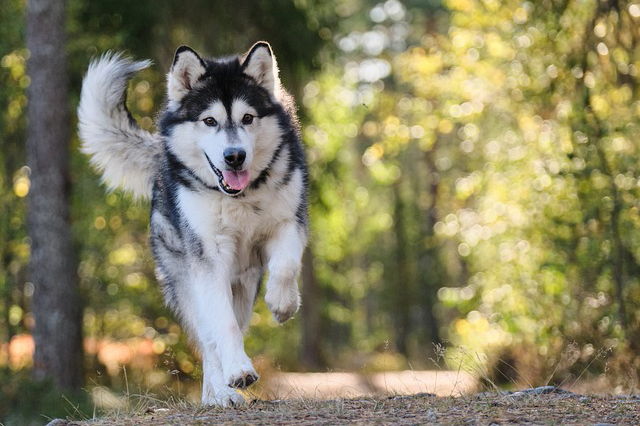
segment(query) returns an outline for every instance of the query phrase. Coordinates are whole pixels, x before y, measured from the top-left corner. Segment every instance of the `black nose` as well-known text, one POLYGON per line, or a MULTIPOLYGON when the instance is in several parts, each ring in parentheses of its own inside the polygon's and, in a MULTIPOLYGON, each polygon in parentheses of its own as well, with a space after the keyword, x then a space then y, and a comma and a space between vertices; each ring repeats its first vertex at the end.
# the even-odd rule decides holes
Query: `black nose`
POLYGON ((226 148, 223 153, 225 161, 227 165, 235 169, 239 168, 243 164, 246 157, 246 153, 243 149, 237 148, 226 148))

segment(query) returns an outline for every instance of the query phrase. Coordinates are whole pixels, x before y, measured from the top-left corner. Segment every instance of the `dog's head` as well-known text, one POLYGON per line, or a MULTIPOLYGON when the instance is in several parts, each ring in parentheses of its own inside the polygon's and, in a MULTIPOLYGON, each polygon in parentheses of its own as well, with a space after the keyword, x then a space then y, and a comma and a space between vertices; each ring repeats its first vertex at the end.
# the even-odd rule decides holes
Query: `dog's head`
POLYGON ((163 132, 167 138, 169 148, 176 157, 202 180, 216 186, 225 194, 232 196, 242 193, 268 166, 280 143, 281 132, 277 114, 281 89, 276 61, 270 46, 265 42, 257 42, 245 55, 217 60, 203 59, 191 48, 184 46, 177 49, 172 66, 167 78, 168 105, 161 124, 163 132))

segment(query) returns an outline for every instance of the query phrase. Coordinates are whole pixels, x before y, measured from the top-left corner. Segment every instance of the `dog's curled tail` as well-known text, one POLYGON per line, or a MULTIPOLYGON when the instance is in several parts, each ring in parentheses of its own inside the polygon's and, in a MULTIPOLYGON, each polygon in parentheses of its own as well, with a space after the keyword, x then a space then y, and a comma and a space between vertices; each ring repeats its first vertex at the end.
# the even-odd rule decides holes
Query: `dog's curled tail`
POLYGON ((107 53, 91 63, 83 82, 80 103, 78 108, 79 134, 82 141, 81 151, 91 156, 90 162, 102 173, 103 179, 111 189, 121 187, 139 197, 150 198, 155 172, 159 166, 163 145, 160 137, 139 127, 126 107, 126 90, 129 79, 137 72, 149 66, 151 61, 135 62, 119 53, 107 53))

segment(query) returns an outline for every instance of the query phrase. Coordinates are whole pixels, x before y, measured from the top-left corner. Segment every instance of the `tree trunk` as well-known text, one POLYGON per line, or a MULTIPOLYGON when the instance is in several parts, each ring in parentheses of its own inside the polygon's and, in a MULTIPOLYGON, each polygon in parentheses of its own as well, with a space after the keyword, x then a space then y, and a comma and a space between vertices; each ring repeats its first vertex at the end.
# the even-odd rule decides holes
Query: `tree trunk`
POLYGON ((27 7, 27 23, 26 40, 29 51, 28 72, 31 81, 28 93, 27 163, 31 170, 31 184, 28 202, 27 223, 31 246, 31 253, 29 269, 30 281, 34 284, 33 311, 35 319, 34 337, 35 341, 34 376, 38 379, 50 379, 58 388, 70 390, 79 388, 82 383, 81 307, 77 289, 71 231, 69 221, 69 141, 68 86, 65 49, 65 0, 29 0, 27 7))
POLYGON ((405 219, 405 210, 406 206, 402 197, 402 191, 400 181, 397 181, 394 185, 394 231, 396 239, 396 279, 391 290, 391 295, 393 302, 393 314, 395 326, 395 345, 398 352, 408 357, 408 347, 409 335, 411 331, 410 314, 411 307, 413 306, 410 288, 408 241, 405 219))
POLYGON ((304 367, 308 369, 317 370, 325 365, 324 359, 322 355, 321 324, 321 312, 320 307, 322 302, 313 267, 313 256, 310 248, 307 248, 303 257, 302 282, 302 308, 301 312, 302 320, 302 332, 301 361, 304 367))
POLYGON ((438 320, 434 312, 437 301, 437 290, 442 284, 443 272, 438 257, 439 248, 434 233, 434 227, 438 219, 437 213, 439 189, 440 184, 434 157, 438 141, 430 151, 425 153, 424 162, 429 175, 428 192, 429 203, 424 209, 424 217, 421 223, 420 240, 418 251, 418 280, 422 305, 422 317, 424 330, 423 341, 432 345, 441 343, 438 320))

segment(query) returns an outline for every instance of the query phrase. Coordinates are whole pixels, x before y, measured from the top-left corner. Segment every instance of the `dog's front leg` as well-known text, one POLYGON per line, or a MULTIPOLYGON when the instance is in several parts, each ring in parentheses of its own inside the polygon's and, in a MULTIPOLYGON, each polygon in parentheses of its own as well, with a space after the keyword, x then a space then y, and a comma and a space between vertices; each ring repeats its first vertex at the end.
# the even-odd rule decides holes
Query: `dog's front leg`
POLYGON ((203 372, 202 405, 214 405, 223 407, 238 406, 244 404, 244 397, 228 385, 223 375, 222 367, 215 348, 211 348, 203 352, 203 372))
POLYGON ((268 261, 269 278, 267 282, 265 300, 276 320, 281 323, 291 318, 298 309, 300 303, 300 299, 297 282, 297 277, 300 271, 302 255, 306 244, 306 234, 300 225, 294 222, 286 222, 280 226, 267 243, 266 250, 268 261))
MULTIPOLYGON (((191 290, 190 295, 192 312, 185 314, 195 316, 196 321, 191 321, 197 335, 203 355, 204 367, 203 403, 210 403, 219 404, 220 395, 224 398, 231 394, 229 388, 245 388, 257 380, 258 376, 253 367, 251 361, 244 351, 243 335, 234 313, 231 286, 231 282, 228 271, 221 266, 219 268, 198 266, 192 271, 191 290)), ((230 398, 230 402, 235 403, 238 399, 230 398)))

